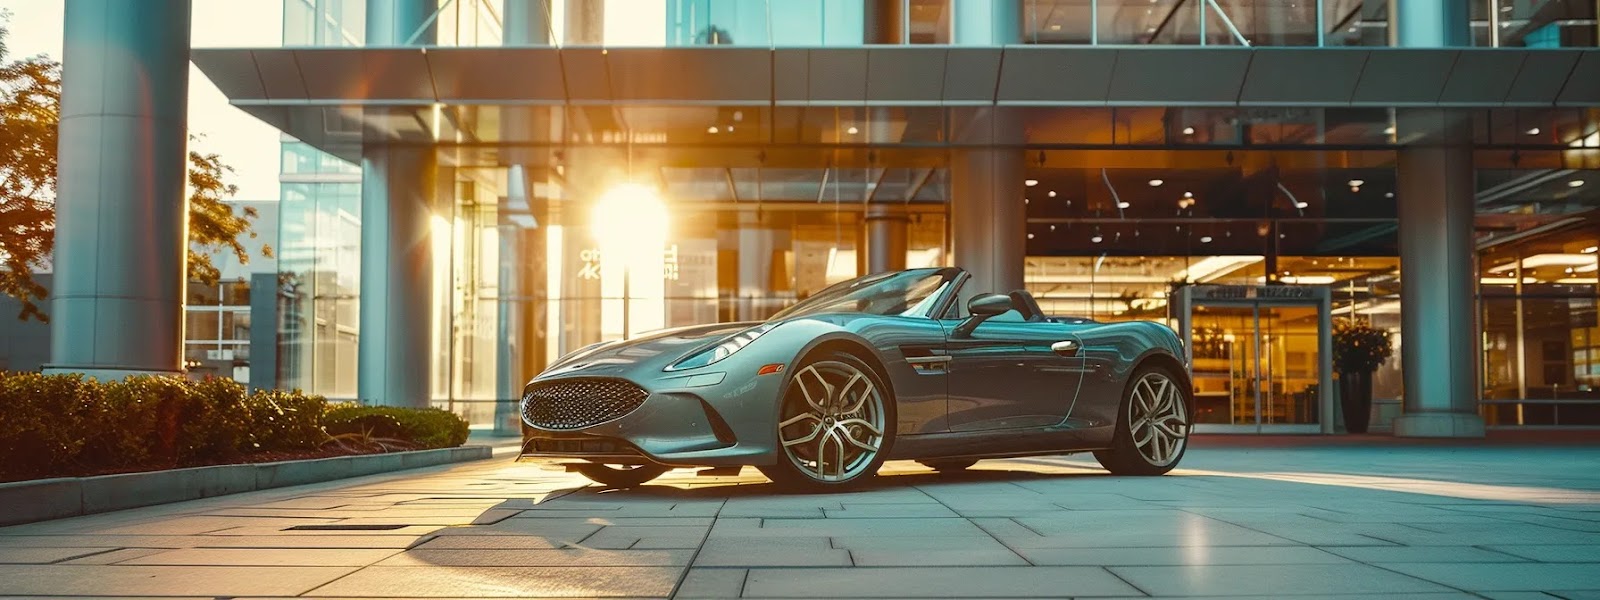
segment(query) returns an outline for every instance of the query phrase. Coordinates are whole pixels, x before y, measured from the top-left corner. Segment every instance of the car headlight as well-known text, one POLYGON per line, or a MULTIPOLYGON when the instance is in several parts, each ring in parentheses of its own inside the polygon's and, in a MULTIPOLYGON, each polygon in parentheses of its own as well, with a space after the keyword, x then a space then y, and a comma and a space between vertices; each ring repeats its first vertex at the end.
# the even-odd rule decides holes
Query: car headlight
POLYGON ((766 323, 733 335, 717 345, 680 360, 667 367, 666 371, 673 371, 697 368, 715 364, 747 346, 762 335, 777 325, 772 323, 766 323))

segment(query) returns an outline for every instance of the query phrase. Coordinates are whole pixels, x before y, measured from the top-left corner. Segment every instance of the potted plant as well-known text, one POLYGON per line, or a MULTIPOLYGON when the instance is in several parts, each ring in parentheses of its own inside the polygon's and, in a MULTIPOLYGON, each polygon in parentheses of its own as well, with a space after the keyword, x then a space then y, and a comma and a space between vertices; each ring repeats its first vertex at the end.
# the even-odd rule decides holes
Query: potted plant
POLYGON ((1373 327, 1366 319, 1342 319, 1335 323, 1333 335, 1333 361, 1335 369, 1340 375, 1341 406, 1347 431, 1351 433, 1365 433, 1368 427, 1372 398, 1372 373, 1393 354, 1389 331, 1373 327))

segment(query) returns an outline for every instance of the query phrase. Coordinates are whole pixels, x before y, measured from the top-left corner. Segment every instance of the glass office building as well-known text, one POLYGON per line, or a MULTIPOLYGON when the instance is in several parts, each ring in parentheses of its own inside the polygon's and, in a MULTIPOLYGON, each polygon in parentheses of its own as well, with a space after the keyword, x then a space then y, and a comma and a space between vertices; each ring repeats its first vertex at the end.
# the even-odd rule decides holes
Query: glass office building
POLYGON ((1328 341, 1331 319, 1360 316, 1395 333, 1397 354, 1376 376, 1377 424, 1403 435, 1473 435, 1483 427, 1600 426, 1600 330, 1595 311, 1600 263, 1600 54, 1592 0, 1401 0, 1297 0, 285 0, 285 48, 196 49, 191 58, 239 107, 284 131, 275 384, 372 402, 450 407, 480 426, 515 427, 513 404, 523 382, 566 351, 663 327, 762 318, 830 284, 880 269, 953 264, 971 269, 994 292, 1027 287, 1048 312, 1106 320, 1155 319, 1177 328, 1190 344, 1202 431, 1338 432, 1328 341))

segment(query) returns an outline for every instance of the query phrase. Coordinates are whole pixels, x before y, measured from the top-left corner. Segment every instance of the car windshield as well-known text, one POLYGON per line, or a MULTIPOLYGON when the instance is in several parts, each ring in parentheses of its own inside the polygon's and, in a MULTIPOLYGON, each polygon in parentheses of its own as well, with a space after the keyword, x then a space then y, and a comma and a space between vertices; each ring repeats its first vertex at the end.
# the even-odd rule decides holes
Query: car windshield
POLYGON ((931 304, 937 301, 940 290, 952 280, 951 270, 930 268, 870 275, 833 285, 775 314, 772 319, 827 313, 861 313, 879 315, 915 315, 926 314, 931 304))

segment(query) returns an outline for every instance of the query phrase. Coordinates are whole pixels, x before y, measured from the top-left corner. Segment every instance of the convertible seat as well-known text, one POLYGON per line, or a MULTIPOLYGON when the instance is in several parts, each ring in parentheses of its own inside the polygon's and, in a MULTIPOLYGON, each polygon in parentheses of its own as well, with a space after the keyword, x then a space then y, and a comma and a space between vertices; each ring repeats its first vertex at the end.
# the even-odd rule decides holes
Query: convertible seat
POLYGON ((1021 289, 1010 292, 1009 296, 1015 308, 1026 322, 1043 322, 1048 320, 1034 297, 1026 290, 1021 289))

